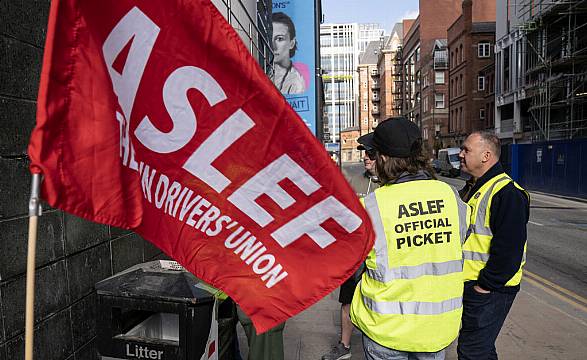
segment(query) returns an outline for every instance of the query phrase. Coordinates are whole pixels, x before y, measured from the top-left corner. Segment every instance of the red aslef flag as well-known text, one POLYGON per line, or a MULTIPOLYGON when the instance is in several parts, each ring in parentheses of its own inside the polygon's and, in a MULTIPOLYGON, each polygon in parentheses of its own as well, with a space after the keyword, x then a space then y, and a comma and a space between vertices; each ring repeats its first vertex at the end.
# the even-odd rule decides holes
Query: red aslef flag
POLYGON ((234 31, 211 2, 204 0, 99 1, 53 0, 51 8, 39 94, 37 124, 30 142, 31 172, 44 175, 42 195, 50 205, 92 221, 134 230, 173 258, 198 277, 227 292, 251 318, 261 333, 308 307, 336 288, 356 270, 373 245, 374 234, 367 216, 354 193, 322 147, 263 72, 234 31))

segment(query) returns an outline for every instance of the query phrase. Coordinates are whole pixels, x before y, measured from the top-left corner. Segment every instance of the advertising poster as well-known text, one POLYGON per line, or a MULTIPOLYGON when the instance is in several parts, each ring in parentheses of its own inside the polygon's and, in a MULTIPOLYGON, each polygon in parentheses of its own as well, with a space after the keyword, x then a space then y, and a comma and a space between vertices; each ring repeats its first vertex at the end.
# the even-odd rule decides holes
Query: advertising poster
POLYGON ((273 29, 272 44, 274 55, 274 70, 270 77, 273 82, 314 135, 316 133, 316 92, 315 71, 316 67, 315 60, 316 49, 315 40, 315 19, 314 0, 278 0, 273 2, 272 25, 273 29))

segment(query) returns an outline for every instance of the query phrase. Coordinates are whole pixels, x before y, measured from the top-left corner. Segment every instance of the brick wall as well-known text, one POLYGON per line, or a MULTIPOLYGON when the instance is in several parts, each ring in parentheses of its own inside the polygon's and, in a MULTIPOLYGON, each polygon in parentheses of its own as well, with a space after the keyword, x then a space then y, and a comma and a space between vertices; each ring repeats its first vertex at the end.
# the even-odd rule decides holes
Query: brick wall
MULTIPOLYGON (((0 5, 0 239, 0 355, 0 360, 18 360, 24 358, 25 277, 28 227, 28 199, 30 191, 30 180, 26 150, 31 130, 35 122, 36 97, 50 0, 1 0, 0 5)), ((96 298, 93 288, 95 283, 132 265, 160 257, 160 251, 134 234, 115 228, 94 224, 45 206, 43 215, 39 221, 37 252, 35 319, 35 358, 46 360, 81 360, 97 358, 94 345, 96 310, 96 298)))

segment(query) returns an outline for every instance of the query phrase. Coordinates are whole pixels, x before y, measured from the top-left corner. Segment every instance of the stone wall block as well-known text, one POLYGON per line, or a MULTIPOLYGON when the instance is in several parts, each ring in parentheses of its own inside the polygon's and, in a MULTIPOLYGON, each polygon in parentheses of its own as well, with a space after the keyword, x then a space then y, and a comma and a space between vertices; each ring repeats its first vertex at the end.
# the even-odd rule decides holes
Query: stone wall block
MULTIPOLYGON (((68 308, 47 319, 35 328, 34 346, 33 350, 36 359, 51 360, 61 360, 66 358, 73 353, 70 309, 68 308)), ((24 335, 20 335, 7 342, 7 358, 11 360, 24 360, 24 335)))
POLYGON ((144 262, 147 262, 152 260, 159 256, 162 252, 162 251, 150 242, 146 240, 144 240, 144 262))
POLYGON ((29 163, 27 159, 23 158, 13 158, 9 159, 0 157, 0 184, 0 219, 4 219, 19 216, 24 216, 28 215, 28 204, 30 196, 30 185, 31 177, 28 168, 29 163))
POLYGON ((71 311, 72 315, 72 320, 73 344, 76 351, 80 349, 96 336, 96 319, 98 315, 98 309, 97 296, 95 291, 78 302, 72 305, 71 311))
POLYGON ((50 2, 46 0, 2 0, 0 3, 0 12, 2 15, 2 20, 0 23, 0 34, 5 34, 34 45, 40 48, 44 46, 50 2))
POLYGON ((2 129, 0 132, 0 156, 4 157, 22 155, 26 154, 31 132, 35 124, 36 103, 29 100, 25 100, 0 97, 0 122, 2 129))
POLYGON ((112 261, 113 273, 115 274, 126 269, 131 266, 143 262, 143 252, 144 240, 134 233, 112 241, 111 244, 112 261))
MULTIPOLYGON (((0 226, 2 230, 0 233, 0 254, 11 261, 0 261, 0 280, 6 280, 12 277, 26 272, 26 266, 28 246, 28 217, 23 217, 9 220, 0 220, 0 226)), ((41 267, 64 256, 64 246, 62 213, 59 211, 44 212, 38 223, 38 236, 36 246, 36 266, 41 267)))
MULTIPOLYGON (((65 308, 69 302, 66 281, 66 275, 65 262, 63 260, 48 266, 37 269, 35 280, 35 321, 41 321, 63 308, 65 308)), ((3 299, 2 304, 4 315, 4 325, 6 338, 10 338, 24 331, 25 318, 26 284, 26 277, 22 276, 13 281, 7 282, 1 285, 3 299)))
POLYGON ((131 234, 132 232, 133 231, 119 228, 113 226, 109 226, 110 235, 110 239, 114 239, 131 234))
POLYGON ((0 83, 0 95, 6 95, 13 98, 33 100, 36 100, 40 75, 43 51, 41 48, 32 46, 12 38, 6 37, 0 35, 0 77, 2 80, 0 83))
POLYGON ((112 275, 112 270, 110 258, 110 251, 108 243, 104 243, 75 255, 67 258, 67 266, 68 282, 71 301, 73 302, 87 295, 93 291, 95 283, 112 275))
POLYGON ((105 242, 109 239, 109 233, 108 226, 91 222, 73 215, 66 213, 64 217, 65 226, 66 242, 65 250, 67 255, 75 253, 96 245, 105 242))
POLYGON ((85 346, 75 353, 75 360, 98 360, 102 359, 98 357, 98 354, 95 339, 91 340, 93 341, 88 342, 85 346))

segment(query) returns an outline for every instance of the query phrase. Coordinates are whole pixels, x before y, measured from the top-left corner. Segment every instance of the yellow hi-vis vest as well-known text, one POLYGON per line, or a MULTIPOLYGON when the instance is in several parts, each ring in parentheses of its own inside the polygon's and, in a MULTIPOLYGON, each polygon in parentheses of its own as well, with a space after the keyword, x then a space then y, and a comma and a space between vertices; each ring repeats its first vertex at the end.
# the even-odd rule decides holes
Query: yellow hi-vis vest
MULTIPOLYGON (((488 181, 469 199, 468 204, 472 207, 473 211, 471 219, 471 233, 467 241, 463 247, 464 267, 464 273, 465 281, 472 280, 477 280, 480 272, 486 265, 489 258, 491 243, 493 236, 490 226, 490 212, 493 196, 504 187, 511 182, 519 189, 530 199, 528 192, 515 182, 506 174, 502 173, 494 177, 488 181)), ((504 286, 514 286, 519 285, 522 277, 522 269, 526 261, 526 245, 525 243, 522 261, 519 270, 504 286)))
POLYGON ((462 261, 462 243, 465 239, 469 223, 470 209, 449 185, 435 180, 422 180, 384 186, 364 198, 364 204, 374 226, 376 238, 374 247, 366 259, 366 269, 355 291, 351 306, 351 320, 368 337, 379 344, 392 349, 409 352, 436 352, 448 346, 457 336, 461 319, 463 286, 462 261))

